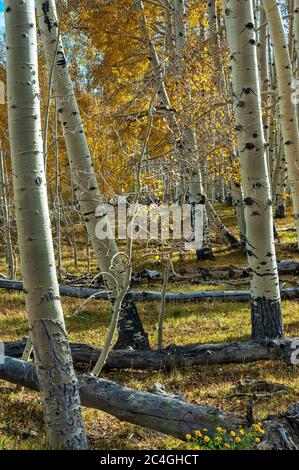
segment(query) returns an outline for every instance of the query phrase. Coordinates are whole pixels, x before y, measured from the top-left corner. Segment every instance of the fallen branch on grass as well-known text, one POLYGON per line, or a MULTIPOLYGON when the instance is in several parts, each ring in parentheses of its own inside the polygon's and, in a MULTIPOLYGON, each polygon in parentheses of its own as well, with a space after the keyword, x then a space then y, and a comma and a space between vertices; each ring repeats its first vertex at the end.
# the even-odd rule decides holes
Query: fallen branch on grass
MULTIPOLYGON (((249 279, 250 275, 248 268, 244 267, 238 267, 231 265, 230 266, 214 267, 204 267, 197 269, 179 269, 172 273, 171 273, 169 278, 170 282, 181 281, 186 280, 195 281, 196 279, 205 281, 214 280, 222 281, 226 280, 249 279)), ((278 263, 279 275, 297 275, 299 272, 299 262, 295 260, 284 260, 278 263)), ((139 273, 134 274, 132 280, 137 283, 143 280, 154 281, 161 281, 163 278, 163 272, 146 269, 139 273)))
MULTIPOLYGON (((238 302, 246 302, 250 300, 251 296, 250 291, 203 291, 181 292, 168 292, 166 295, 166 302, 182 302, 215 301, 238 302)), ((93 288, 80 288, 64 285, 60 285, 60 295, 76 298, 87 299, 91 297, 98 299, 108 300, 108 291, 100 290, 93 288)), ((134 301, 161 301, 161 293, 153 291, 131 291, 130 293, 134 301)), ((19 281, 6 280, 0 279, 0 288, 10 290, 23 291, 23 283, 19 281)), ((286 288, 281 291, 282 298, 286 300, 291 300, 299 298, 299 288, 286 288)))
MULTIPOLYGON (((293 363, 291 357, 294 353, 294 345, 299 343, 299 339, 290 339, 282 339, 244 342, 234 342, 215 344, 196 344, 184 346, 178 346, 172 345, 163 350, 146 351, 126 350, 117 351, 115 350, 110 352, 106 365, 108 369, 137 369, 151 370, 170 369, 182 367, 188 367, 203 364, 238 363, 254 362, 264 360, 282 360, 289 364, 293 363)), ((75 344, 71 343, 71 348, 73 359, 75 364, 86 364, 92 367, 96 362, 101 354, 101 350, 97 348, 83 344, 75 344)), ((26 344, 26 340, 5 343, 5 355, 18 358, 22 356, 23 350, 26 344)))

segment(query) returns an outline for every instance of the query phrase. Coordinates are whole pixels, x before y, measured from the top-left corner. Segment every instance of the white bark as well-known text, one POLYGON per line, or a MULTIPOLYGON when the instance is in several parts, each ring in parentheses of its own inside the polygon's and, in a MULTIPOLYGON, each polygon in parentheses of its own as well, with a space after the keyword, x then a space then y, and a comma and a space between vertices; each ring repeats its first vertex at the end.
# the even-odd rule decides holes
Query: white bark
POLYGON ((14 195, 22 276, 24 280, 24 289, 30 330, 33 344, 39 384, 42 391, 46 428, 50 445, 54 449, 83 449, 87 447, 81 415, 81 407, 77 380, 74 370, 64 322, 56 273, 49 214, 43 155, 43 144, 41 135, 40 96, 38 71, 36 29, 34 0, 5 0, 6 43, 7 50, 8 115, 13 177, 14 195))
POLYGON ((246 244, 246 224, 244 206, 243 200, 244 200, 243 190, 241 185, 236 183, 235 181, 232 181, 231 187, 232 191, 233 204, 236 212, 236 216, 240 235, 240 244, 242 248, 244 248, 246 244))
POLYGON ((10 216, 8 204, 7 185, 7 181, 5 169, 4 158, 4 152, 1 147, 1 140, 0 143, 0 184, 1 188, 0 188, 2 207, 2 214, 4 226, 5 240, 5 250, 9 276, 13 280, 15 276, 15 270, 14 255, 11 234, 10 216))
POLYGON ((292 67, 286 36, 280 11, 276 0, 263 0, 263 3, 268 21, 276 69, 279 96, 280 116, 280 120, 287 162, 289 179, 292 198, 293 200, 294 214, 298 246, 299 248, 299 141, 298 124, 295 105, 292 104, 292 82, 293 80, 292 67))
POLYGON ((248 260, 251 276, 252 306, 252 332, 254 338, 261 338, 282 336, 283 332, 278 274, 273 233, 273 220, 270 184, 267 166, 263 131, 257 59, 257 45, 252 4, 246 0, 223 0, 224 11, 232 60, 233 90, 238 147, 244 195, 246 227, 246 240, 248 260))
MULTIPOLYGON (((271 101, 269 101, 274 99, 268 92, 270 87, 269 78, 268 55, 267 47, 268 45, 267 37, 268 33, 268 27, 262 27, 258 34, 258 63, 259 67, 260 89, 262 106, 264 111, 263 114, 263 121, 264 135, 267 146, 266 149, 267 155, 268 167, 269 175, 271 175, 271 168, 269 158, 269 150, 268 146, 269 136, 269 108, 271 101)), ((266 21, 266 15, 264 9, 261 9, 258 14, 259 19, 258 26, 262 26, 266 21)))
POLYGON ((207 9, 207 16, 209 28, 208 36, 210 36, 217 31, 217 9, 216 0, 208 0, 207 9))
POLYGON ((294 34, 294 47, 296 55, 297 65, 297 78, 298 76, 299 56, 299 0, 294 0, 293 22, 294 34))

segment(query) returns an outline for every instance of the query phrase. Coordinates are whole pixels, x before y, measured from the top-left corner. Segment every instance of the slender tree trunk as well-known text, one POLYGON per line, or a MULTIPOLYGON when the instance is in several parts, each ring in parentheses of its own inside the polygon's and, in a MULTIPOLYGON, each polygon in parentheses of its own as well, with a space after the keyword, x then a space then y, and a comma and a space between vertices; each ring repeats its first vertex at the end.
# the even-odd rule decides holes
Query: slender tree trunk
MULTIPOLYGON (((59 108, 60 118, 62 126, 73 180, 81 211, 89 237, 108 288, 111 292, 112 303, 116 297, 117 285, 124 284, 125 271, 118 255, 118 250, 115 240, 99 240, 96 236, 96 225, 99 220, 96 216, 96 210, 102 201, 95 173, 92 160, 72 82, 68 69, 61 37, 57 38, 59 31, 55 0, 44 1, 39 0, 37 4, 40 32, 49 71, 55 54, 56 58, 53 74, 52 94, 56 97, 59 108), (112 264, 116 269, 112 270, 112 264)), ((123 303, 118 325, 119 336, 117 344, 117 348, 130 346, 137 349, 149 349, 148 337, 144 330, 136 306, 128 294, 123 303)), ((100 218, 102 224, 110 225, 107 213, 105 211, 100 218)))
POLYGON ((4 158, 4 152, 1 147, 1 140, 0 143, 0 179, 1 191, 2 207, 3 221, 5 225, 4 227, 5 237, 5 247, 6 259, 8 267, 8 273, 10 278, 14 280, 15 274, 15 268, 13 248, 11 236, 10 216, 9 212, 7 192, 7 182, 5 169, 4 158))
MULTIPOLYGON (((193 171, 191 177, 191 181, 189 182, 188 195, 188 200, 191 205, 195 207, 195 205, 203 205, 203 245, 201 249, 197 250, 197 260, 213 260, 214 256, 212 250, 211 242, 209 234, 209 229, 207 213, 206 208, 206 196, 204 192, 202 176, 201 170, 198 168, 193 171)), ((191 128, 185 130, 185 141, 183 145, 188 150, 189 156, 197 153, 196 137, 191 128)), ((193 230, 195 230, 196 226, 193 219, 193 230)), ((196 239, 196 235, 195 232, 193 238, 196 239)), ((188 159, 188 156, 184 157, 188 159)))
POLYGON ((231 186, 232 190, 233 204, 235 208, 237 221, 240 235, 240 244, 242 249, 246 249, 246 224, 244 206, 243 202, 244 198, 242 186, 233 181, 231 186))
POLYGON ((53 138, 54 142, 55 168, 55 186, 54 207, 56 223, 56 239, 57 259, 58 277, 60 283, 62 280, 62 245, 61 222, 61 183, 59 161, 59 156, 58 133, 58 116, 57 103, 55 99, 55 115, 54 134, 53 138))
POLYGON ((280 119, 282 133, 283 137, 285 154, 287 161, 289 181, 293 202, 295 223, 297 235, 298 248, 299 246, 299 140, 298 123, 295 106, 292 102, 292 82, 293 80, 292 67, 286 36, 278 3, 274 0, 263 0, 263 3, 267 17, 269 26, 272 46, 274 54, 279 95, 280 119))
POLYGON ((208 0, 207 9, 207 17, 209 28, 208 32, 208 36, 210 36, 217 31, 217 11, 216 0, 208 0))
POLYGON ((24 289, 30 330, 33 344, 39 384, 42 391, 46 429, 50 446, 56 449, 85 449, 87 444, 83 426, 78 386, 66 333, 57 280, 48 206, 46 179, 44 167, 40 111, 35 12, 34 0, 5 0, 6 43, 7 50, 8 117, 13 174, 14 194, 21 267, 24 283, 24 289))
POLYGON ((297 67, 296 68, 296 75, 297 79, 299 76, 298 72, 299 62, 299 0, 294 0, 294 9, 293 13, 294 17, 293 19, 294 37, 294 48, 295 50, 297 67))
POLYGON ((268 28, 265 24, 267 20, 265 12, 263 8, 258 13, 259 20, 257 25, 261 28, 258 34, 258 49, 257 47, 260 84, 261 101, 264 112, 262 116, 263 120, 264 137, 267 145, 266 150, 268 166, 268 172, 271 177, 271 164, 269 158, 269 148, 268 144, 269 140, 269 110, 270 100, 269 87, 270 89, 269 76, 268 57, 267 50, 268 42, 267 40, 268 28))
POLYGON ((248 262, 250 270, 252 297, 251 307, 252 317, 252 335, 254 339, 283 337, 283 331, 278 274, 273 233, 273 220, 270 184, 267 166, 262 120, 256 49, 257 45, 252 4, 246 0, 223 0, 224 9, 232 60, 233 86, 236 126, 238 137, 238 147, 243 185, 246 223, 246 239, 248 262))
POLYGON ((166 296, 169 279, 170 270, 172 263, 171 256, 172 258, 172 254, 173 253, 169 254, 167 258, 166 263, 164 270, 163 281, 161 292, 161 300, 159 317, 158 322, 158 329, 157 340, 158 348, 159 350, 163 348, 163 333, 164 323, 166 308, 166 296))

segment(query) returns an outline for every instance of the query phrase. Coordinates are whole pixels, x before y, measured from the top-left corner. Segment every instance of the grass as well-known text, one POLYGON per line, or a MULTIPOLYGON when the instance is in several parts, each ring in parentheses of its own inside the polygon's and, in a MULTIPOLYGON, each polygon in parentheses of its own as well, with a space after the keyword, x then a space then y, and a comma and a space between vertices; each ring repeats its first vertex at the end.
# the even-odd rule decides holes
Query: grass
MULTIPOLYGON (((248 379, 278 382, 291 388, 286 394, 273 394, 267 397, 257 396, 253 398, 255 414, 261 419, 268 415, 284 412, 288 406, 299 398, 299 367, 287 367, 284 363, 267 361, 250 364, 238 364, 201 366, 168 372, 124 371, 112 371, 103 375, 119 383, 141 390, 150 390, 156 382, 162 383, 170 393, 183 393, 188 401, 195 403, 216 406, 228 411, 245 414, 247 402, 252 398, 236 396, 236 388, 239 382, 248 379)), ((246 340, 250 337, 250 317, 249 306, 245 304, 211 302, 194 304, 171 304, 167 306, 164 333, 165 345, 246 340)), ((7 449, 29 450, 46 448, 44 437, 40 395, 0 380, 0 450, 7 449)), ((167 449, 178 445, 178 441, 148 430, 124 423, 102 412, 88 409, 83 409, 84 419, 91 449, 167 449)), ((79 315, 72 315, 80 305, 79 299, 62 298, 68 332, 71 341, 87 343, 99 346, 103 343, 110 319, 110 307, 107 302, 94 300, 87 304, 79 315)), ((22 293, 0 291, 0 327, 2 340, 14 340, 27 336, 27 324, 24 300, 22 293)), ((156 345, 156 327, 159 310, 159 302, 138 304, 139 311, 153 347, 156 345)), ((299 336, 299 312, 298 301, 284 301, 283 309, 285 327, 287 336, 299 336)), ((215 262, 206 262, 205 265, 224 266, 231 264, 246 266, 246 259, 240 252, 227 250, 218 255, 215 262)), ((70 247, 64 247, 64 267, 67 271, 76 272, 72 260, 70 247)), ((170 285, 172 290, 183 290, 216 289, 215 286, 196 286, 189 284, 170 285)), ((186 267, 199 267, 189 253, 183 261, 176 259, 176 265, 186 267)), ((79 271, 83 273, 86 268, 84 253, 80 249, 79 271)), ((223 209, 225 222, 234 222, 231 209, 223 209)), ((279 259, 296 258, 296 254, 278 251, 279 259)), ((293 225, 289 216, 287 220, 279 221, 278 226, 285 227, 293 225)), ((284 242, 291 242, 293 234, 283 232, 284 242)), ((158 269, 162 264, 150 259, 152 263, 145 265, 158 269)), ((146 284, 142 287, 160 289, 159 284, 146 284)), ((2 260, 0 270, 4 273, 5 267, 2 260)), ((93 261, 92 269, 96 274, 96 266, 93 261)), ((138 270, 143 268, 140 262, 138 270)))

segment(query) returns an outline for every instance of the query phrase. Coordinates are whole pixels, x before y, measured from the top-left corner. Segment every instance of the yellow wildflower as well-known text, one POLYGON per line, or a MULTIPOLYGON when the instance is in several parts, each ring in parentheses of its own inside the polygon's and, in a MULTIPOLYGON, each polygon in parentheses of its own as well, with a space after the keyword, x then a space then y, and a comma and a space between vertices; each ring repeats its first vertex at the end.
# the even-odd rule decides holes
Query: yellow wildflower
POLYGON ((232 437, 235 437, 236 435, 237 434, 233 431, 230 432, 232 433, 230 433, 232 437))
POLYGON ((210 439, 207 435, 206 437, 205 435, 204 440, 206 443, 210 442, 210 439))
POLYGON ((260 438, 256 438, 255 441, 256 443, 260 443, 261 442, 260 438))
POLYGON ((221 433, 222 432, 222 428, 221 427, 217 427, 216 429, 217 433, 221 433))
POLYGON ((191 440, 192 436, 190 434, 186 434, 185 438, 186 436, 186 440, 191 440))
POLYGON ((216 443, 220 443, 222 441, 222 437, 219 437, 219 436, 215 438, 216 443))
POLYGON ((201 434, 200 430, 196 430, 195 432, 195 436, 198 437, 202 437, 202 432, 201 434))
POLYGON ((240 437, 236 437, 235 440, 235 441, 237 444, 241 442, 241 441, 240 437))
POLYGON ((206 428, 203 429, 204 432, 208 432, 208 429, 206 428))
POLYGON ((230 448, 230 444, 226 443, 225 444, 224 443, 225 447, 229 449, 230 448))
POLYGON ((244 429, 240 429, 239 432, 241 436, 242 434, 242 437, 245 433, 244 429))

